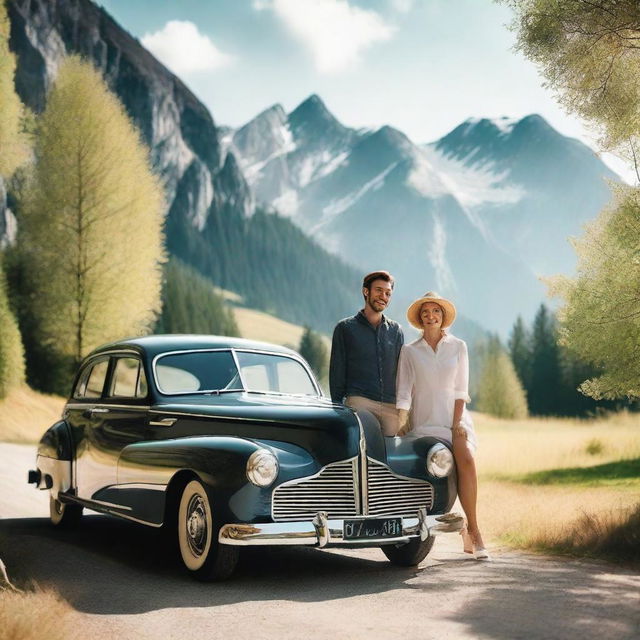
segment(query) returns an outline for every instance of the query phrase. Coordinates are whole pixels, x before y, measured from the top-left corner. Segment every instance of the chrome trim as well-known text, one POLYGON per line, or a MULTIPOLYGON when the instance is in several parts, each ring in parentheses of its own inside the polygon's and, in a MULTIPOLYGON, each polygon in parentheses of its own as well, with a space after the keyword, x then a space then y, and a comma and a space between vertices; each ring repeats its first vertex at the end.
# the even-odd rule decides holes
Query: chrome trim
POLYGON ((327 513, 323 511, 317 513, 312 522, 316 532, 319 547, 325 547, 330 542, 331 538, 330 531, 328 527, 328 520, 327 513))
POLYGON ((429 481, 400 475, 395 472, 387 465, 368 456, 367 460, 368 474, 368 511, 370 516, 385 517, 398 513, 408 518, 422 508, 432 510, 434 498, 434 487, 429 481))
MULTIPOLYGON (((88 509, 98 512, 123 518, 148 526, 156 528, 162 527, 162 523, 160 524, 154 523, 134 517, 120 511, 116 511, 112 508, 104 507, 99 503, 97 501, 87 500, 66 494, 60 494, 59 498, 61 502, 69 504, 78 504, 88 509)), ((118 509, 124 509, 127 507, 118 507, 118 509)))
POLYGON ((130 483, 126 484, 120 484, 111 486, 109 490, 120 490, 141 489, 154 491, 158 491, 165 492, 167 486, 166 484, 144 483, 130 483))
POLYGON ((359 443, 360 452, 359 455, 359 475, 358 473, 359 483, 360 507, 359 512, 363 515, 369 515, 368 482, 368 470, 366 446, 366 440, 363 426, 359 417, 356 412, 353 412, 357 420, 359 427, 360 438, 359 443))
POLYGON ((93 499, 91 499, 90 502, 96 504, 109 508, 114 508, 121 509, 127 511, 133 511, 132 507, 120 505, 115 503, 93 499))
POLYGON ((135 405, 117 404, 113 404, 102 402, 88 402, 84 403, 76 402, 69 402, 65 405, 65 409, 71 409, 75 410, 79 409, 83 409, 87 410, 92 405, 95 407, 104 407, 108 409, 125 409, 147 411, 151 408, 151 405, 135 405))
POLYGON ((242 416, 221 415, 217 415, 175 411, 169 411, 157 409, 150 409, 148 413, 157 414, 162 414, 172 416, 179 416, 226 420, 236 420, 254 422, 263 422, 274 423, 273 419, 258 418, 242 416))
POLYGON ((356 517, 360 514, 357 508, 357 497, 356 482, 358 474, 358 468, 357 464, 358 456, 335 462, 326 465, 313 475, 294 479, 280 484, 273 490, 271 502, 271 515, 274 521, 287 521, 312 518, 320 509, 332 513, 332 502, 338 517, 356 517), (345 479, 341 481, 330 477, 336 470, 340 473, 350 471, 351 482, 345 479), (329 476, 323 481, 322 475, 329 476), (293 493, 292 497, 288 497, 287 493, 293 493))
POLYGON ((385 538, 361 540, 344 540, 344 519, 324 520, 321 511, 312 520, 299 522, 243 524, 227 524, 221 528, 218 538, 219 543, 238 546, 265 545, 296 545, 321 546, 325 539, 319 530, 326 528, 326 546, 340 545, 357 547, 368 546, 379 546, 383 544, 401 544, 409 542, 413 538, 422 537, 426 528, 429 537, 446 533, 457 533, 463 528, 464 519, 460 514, 426 515, 422 520, 418 517, 410 518, 402 518, 403 535, 395 538, 385 538))
POLYGON ((110 412, 110 408, 100 407, 94 407, 89 410, 89 412, 92 416, 95 413, 106 414, 110 412))

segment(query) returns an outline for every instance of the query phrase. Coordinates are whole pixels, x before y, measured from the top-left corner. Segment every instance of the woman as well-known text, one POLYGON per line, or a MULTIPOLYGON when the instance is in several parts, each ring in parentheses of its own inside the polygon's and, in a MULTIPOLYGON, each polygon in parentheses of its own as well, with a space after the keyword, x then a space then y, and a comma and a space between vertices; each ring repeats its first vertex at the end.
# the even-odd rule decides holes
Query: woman
POLYGON ((402 347, 398 366, 397 383, 397 406, 399 410, 400 428, 398 435, 405 435, 410 431, 413 438, 428 435, 451 441, 457 469, 459 498, 467 518, 467 528, 462 532, 465 552, 473 553, 477 559, 488 560, 489 555, 485 548, 476 518, 477 488, 477 477, 473 453, 476 448, 476 440, 472 420, 465 406, 470 400, 468 393, 468 354, 465 342, 445 331, 454 321, 457 312, 454 305, 434 292, 429 292, 412 303, 407 312, 407 318, 412 325, 422 331, 422 336, 415 341, 402 347), (411 409, 411 424, 407 423, 411 409))

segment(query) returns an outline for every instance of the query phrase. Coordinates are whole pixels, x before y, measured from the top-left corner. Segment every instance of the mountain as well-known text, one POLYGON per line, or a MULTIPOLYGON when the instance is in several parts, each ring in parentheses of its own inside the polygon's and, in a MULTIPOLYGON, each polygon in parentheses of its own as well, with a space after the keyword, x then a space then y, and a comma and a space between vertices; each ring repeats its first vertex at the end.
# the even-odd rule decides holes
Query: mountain
MULTIPOLYGON (((88 0, 9 0, 7 4, 11 25, 10 46, 17 58, 15 86, 22 101, 38 114, 45 108, 46 96, 64 56, 77 52, 95 65, 124 106, 151 151, 154 167, 164 181, 167 203, 166 231, 168 251, 223 288, 238 291, 251 306, 276 313, 291 321, 327 331, 358 304, 360 274, 318 246, 287 219, 263 212, 255 206, 254 195, 234 154, 223 142, 224 131, 218 128, 208 110, 181 81, 150 54, 138 41, 124 30, 104 10, 88 0)), ((5 204, 4 184, 0 183, 0 243, 8 242, 15 233, 15 220, 5 204)), ((245 150, 256 144, 260 156, 270 153, 267 144, 260 146, 260 131, 247 132, 245 150)), ((315 115, 302 113, 299 118, 301 135, 313 146, 313 134, 302 132, 308 122, 320 127, 315 115)), ((269 131, 276 129, 277 112, 269 122, 269 131)))
POLYGON ((452 297, 464 315, 505 336, 519 313, 529 319, 546 295, 539 276, 572 272, 576 258, 566 238, 580 234, 582 225, 594 217, 611 196, 605 179, 618 179, 585 144, 557 133, 541 116, 533 114, 515 122, 507 119, 470 119, 433 144, 417 145, 399 130, 386 126, 376 130, 356 130, 343 127, 315 94, 287 115, 280 105, 272 106, 237 131, 227 130, 224 143, 236 156, 257 199, 290 218, 327 249, 364 271, 383 266, 393 272, 398 280, 395 304, 401 306, 430 288, 452 297))

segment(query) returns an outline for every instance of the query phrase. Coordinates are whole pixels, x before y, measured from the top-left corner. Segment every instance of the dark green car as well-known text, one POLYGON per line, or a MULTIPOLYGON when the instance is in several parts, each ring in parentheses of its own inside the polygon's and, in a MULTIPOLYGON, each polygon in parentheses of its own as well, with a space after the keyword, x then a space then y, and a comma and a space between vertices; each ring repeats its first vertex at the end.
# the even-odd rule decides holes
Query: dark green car
POLYGON ((84 508, 156 527, 164 527, 177 536, 184 566, 199 579, 227 578, 236 565, 241 545, 378 546, 395 564, 416 565, 429 553, 436 533, 460 531, 462 518, 448 512, 456 497, 453 457, 446 443, 427 437, 415 440, 383 437, 376 419, 369 412, 356 413, 325 398, 307 363, 295 351, 275 345, 225 337, 176 335, 137 338, 103 346, 89 355, 80 367, 61 420, 48 429, 38 447, 37 468, 29 473, 29 481, 50 492, 51 521, 60 527, 78 523, 84 508))

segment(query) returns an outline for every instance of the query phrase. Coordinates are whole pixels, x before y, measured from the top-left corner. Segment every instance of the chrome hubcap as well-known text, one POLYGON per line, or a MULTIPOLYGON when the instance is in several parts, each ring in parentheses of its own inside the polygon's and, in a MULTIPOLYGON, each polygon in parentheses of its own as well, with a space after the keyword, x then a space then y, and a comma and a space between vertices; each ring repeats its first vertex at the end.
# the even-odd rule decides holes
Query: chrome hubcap
POLYGON ((207 540, 207 531, 206 506, 202 497, 198 495, 193 495, 189 501, 186 517, 186 522, 187 540, 190 548, 194 555, 199 556, 203 554, 207 540))

